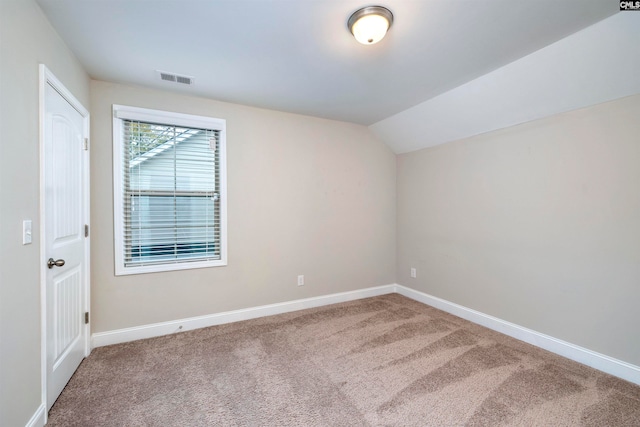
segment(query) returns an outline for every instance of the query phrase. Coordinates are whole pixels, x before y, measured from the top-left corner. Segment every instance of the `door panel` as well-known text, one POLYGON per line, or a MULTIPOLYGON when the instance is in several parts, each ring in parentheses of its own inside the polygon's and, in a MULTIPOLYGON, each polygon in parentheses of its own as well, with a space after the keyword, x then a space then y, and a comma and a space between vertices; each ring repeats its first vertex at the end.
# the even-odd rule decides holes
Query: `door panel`
MULTIPOLYGON (((81 223, 82 207, 81 201, 82 197, 81 175, 82 157, 82 127, 76 128, 83 123, 74 123, 68 118, 58 113, 53 113, 51 117, 52 123, 52 143, 51 160, 52 212, 54 216, 53 221, 53 245, 66 244, 69 239, 81 240, 78 225, 81 223)), ((60 105, 64 107, 61 103, 67 101, 61 100, 60 105)))
POLYGON ((44 252, 46 259, 64 260, 64 265, 47 268, 45 290, 46 297, 47 407, 51 407, 85 356, 88 331, 84 323, 88 279, 87 274, 87 249, 84 231, 86 216, 86 192, 89 178, 85 176, 87 156, 83 146, 86 130, 84 117, 47 82, 45 86, 44 111, 44 252))
POLYGON ((54 371, 63 362, 69 351, 73 351, 77 347, 77 342, 81 337, 81 324, 76 320, 82 317, 81 282, 81 270, 77 268, 55 278, 52 283, 53 309, 52 317, 55 319, 53 325, 53 338, 52 342, 54 359, 53 364, 54 371))

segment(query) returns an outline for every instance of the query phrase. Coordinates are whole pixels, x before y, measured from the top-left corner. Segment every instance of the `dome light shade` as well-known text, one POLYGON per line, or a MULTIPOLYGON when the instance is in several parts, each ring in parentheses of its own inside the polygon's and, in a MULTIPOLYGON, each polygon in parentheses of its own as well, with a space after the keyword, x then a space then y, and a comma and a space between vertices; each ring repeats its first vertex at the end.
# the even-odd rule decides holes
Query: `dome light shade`
POLYGON ((393 21, 393 15, 390 10, 380 6, 370 6, 359 9, 352 14, 348 21, 348 27, 358 42, 366 45, 378 43, 385 36, 393 21))

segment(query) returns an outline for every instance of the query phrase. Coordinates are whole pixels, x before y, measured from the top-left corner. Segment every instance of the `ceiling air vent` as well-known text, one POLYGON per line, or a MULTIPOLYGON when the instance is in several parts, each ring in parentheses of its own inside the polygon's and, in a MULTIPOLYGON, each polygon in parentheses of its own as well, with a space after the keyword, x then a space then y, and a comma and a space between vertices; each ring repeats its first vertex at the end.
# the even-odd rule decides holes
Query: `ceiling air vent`
POLYGON ((166 81, 188 85, 192 85, 194 81, 194 77, 179 75, 172 73, 156 70, 158 75, 161 80, 166 81))

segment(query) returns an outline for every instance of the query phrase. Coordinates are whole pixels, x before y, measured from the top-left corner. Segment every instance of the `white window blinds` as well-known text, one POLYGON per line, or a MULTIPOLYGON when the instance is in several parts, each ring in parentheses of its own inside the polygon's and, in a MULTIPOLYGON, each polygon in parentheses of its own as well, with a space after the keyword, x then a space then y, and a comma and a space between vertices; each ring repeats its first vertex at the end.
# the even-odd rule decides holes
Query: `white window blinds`
POLYGON ((225 247, 223 240, 224 223, 221 206, 223 201, 221 142, 221 129, 194 127, 123 118, 121 122, 122 141, 121 154, 122 173, 120 194, 121 218, 121 264, 124 270, 135 271, 138 266, 144 271, 160 271, 155 266, 220 262, 223 258, 225 247))

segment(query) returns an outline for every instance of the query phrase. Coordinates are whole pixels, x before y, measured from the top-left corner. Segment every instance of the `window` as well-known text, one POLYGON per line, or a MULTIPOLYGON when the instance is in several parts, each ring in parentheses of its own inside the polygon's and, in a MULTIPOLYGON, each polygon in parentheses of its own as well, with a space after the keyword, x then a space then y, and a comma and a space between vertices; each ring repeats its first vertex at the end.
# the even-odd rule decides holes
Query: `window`
POLYGON ((116 265, 116 275, 132 274, 226 265, 226 203, 225 120, 124 106, 114 105, 114 218, 116 265))

